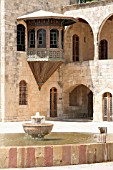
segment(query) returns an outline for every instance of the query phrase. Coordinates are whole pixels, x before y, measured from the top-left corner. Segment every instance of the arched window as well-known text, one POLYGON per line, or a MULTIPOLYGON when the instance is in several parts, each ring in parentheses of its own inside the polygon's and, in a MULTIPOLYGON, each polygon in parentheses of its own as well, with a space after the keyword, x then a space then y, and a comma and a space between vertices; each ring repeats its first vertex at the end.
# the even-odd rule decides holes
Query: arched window
POLYGON ((76 62, 74 61, 79 61, 79 38, 76 34, 74 35, 73 36, 73 61, 76 62))
POLYGON ((25 51, 25 28, 22 24, 18 24, 20 25, 17 25, 17 51, 25 51))
POLYGON ((102 59, 108 59, 108 44, 107 40, 103 39, 105 40, 101 40, 99 46, 99 57, 100 61, 102 59))
POLYGON ((103 111, 103 119, 108 121, 112 120, 112 94, 108 92, 107 92, 103 94, 103 109, 102 107, 103 111))
POLYGON ((46 48, 46 30, 44 29, 39 29, 37 32, 38 44, 38 48, 46 48))
POLYGON ((20 80, 19 87, 19 105, 27 105, 28 101, 27 103, 27 84, 23 79, 21 82, 20 80))
POLYGON ((58 48, 58 40, 59 34, 58 30, 54 29, 50 30, 50 48, 58 48))
POLYGON ((28 33, 28 42, 29 48, 35 48, 35 30, 33 29, 31 30, 29 30, 28 33))

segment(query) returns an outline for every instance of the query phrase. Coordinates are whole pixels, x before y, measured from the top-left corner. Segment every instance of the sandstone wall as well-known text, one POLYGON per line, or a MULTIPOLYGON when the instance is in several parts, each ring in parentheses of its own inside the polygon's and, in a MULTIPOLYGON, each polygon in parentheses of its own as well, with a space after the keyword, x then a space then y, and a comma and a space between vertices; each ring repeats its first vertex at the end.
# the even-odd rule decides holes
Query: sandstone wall
MULTIPOLYGON (((0 76, 1 74, 1 0, 0 2, 0 76)), ((0 77, 0 113, 1 111, 1 75, 0 77)), ((0 116, 1 118, 1 113, 0 116)))
MULTIPOLYGON (((62 116, 62 113, 66 113, 70 114, 72 110, 69 107, 69 93, 76 87, 81 84, 82 84, 89 88, 93 93, 94 115, 94 121, 102 120, 102 96, 104 92, 109 92, 113 94, 112 72, 113 64, 112 60, 98 60, 98 50, 97 46, 98 40, 105 38, 109 41, 109 59, 113 59, 112 52, 112 28, 113 22, 109 21, 105 23, 106 19, 113 14, 113 5, 112 1, 96 2, 70 6, 69 0, 63 1, 57 0, 57 4, 55 0, 44 1, 40 0, 25 1, 21 0, 14 1, 14 0, 5 1, 5 27, 2 36, 5 37, 5 52, 3 51, 5 62, 5 112, 6 120, 19 120, 30 119, 30 116, 35 114, 36 111, 40 111, 44 115, 49 116, 50 104, 50 90, 52 87, 56 87, 58 91, 58 116, 62 116), (49 79, 43 86, 41 91, 38 90, 38 87, 30 69, 26 60, 26 52, 17 52, 16 46, 17 26, 17 17, 27 13, 42 9, 62 13, 61 8, 62 4, 64 6, 63 11, 66 15, 70 15, 76 18, 81 18, 87 21, 89 24, 83 23, 79 23, 75 24, 69 28, 67 27, 65 32, 66 36, 65 43, 65 51, 64 56, 66 60, 65 64, 56 72, 49 79), (80 35, 83 41, 86 34, 88 39, 86 44, 83 43, 80 49, 81 57, 79 62, 72 62, 72 36, 75 32, 80 35), (28 106, 19 106, 19 82, 24 79, 28 85, 28 106), (87 32, 92 31, 92 35, 87 32), (93 44, 93 38, 94 40, 94 47, 93 44)), ((1 99, 4 101, 4 98, 1 99)))
MULTIPOLYGON (((24 0, 26 1, 20 0, 10 0, 10 4, 9 1, 5 1, 5 53, 6 51, 5 58, 5 90, 5 117, 6 121, 9 120, 19 120, 30 119, 30 116, 35 114, 36 111, 40 111, 43 114, 49 114, 49 110, 50 104, 49 105, 50 95, 50 88, 54 87, 58 88, 58 96, 61 95, 61 89, 57 82, 58 80, 58 73, 56 72, 48 81, 43 87, 41 91, 38 90, 38 87, 26 60, 26 53, 24 52, 17 52, 16 45, 17 31, 17 17, 27 13, 36 11, 41 9, 46 10, 48 10, 61 13, 61 6, 69 4, 69 0, 63 1, 58 0, 56 4, 56 0, 48 0, 50 1, 44 0, 24 0), (19 83, 21 80, 25 80, 27 82, 28 86, 28 105, 26 106, 19 106, 19 83), (47 94, 45 96, 45 92, 46 90, 47 94)), ((61 109, 61 104, 58 104, 58 111, 60 107, 61 109)))
POLYGON ((91 27, 86 23, 79 22, 77 23, 76 23, 71 26, 69 26, 65 32, 65 42, 64 44, 65 48, 64 52, 65 50, 65 57, 66 61, 71 62, 72 62, 73 54, 73 35, 75 35, 76 34, 79 38, 79 61, 81 61, 94 60, 94 40, 91 27))
MULTIPOLYGON (((113 80, 112 71, 113 64, 112 60, 98 60, 98 49, 99 51, 98 45, 100 40, 103 39, 107 39, 108 43, 108 59, 112 59, 112 36, 112 23, 113 25, 112 17, 110 20, 106 20, 113 14, 113 7, 112 9, 113 2, 111 1, 101 1, 99 2, 95 2, 77 5, 67 6, 63 8, 63 12, 67 15, 70 15, 76 18, 81 18, 88 22, 94 36, 94 52, 90 53, 93 54, 94 61, 90 62, 76 63, 71 63, 72 52, 71 47, 72 45, 70 40, 68 36, 70 33, 71 37, 73 33, 77 31, 77 29, 67 28, 66 29, 66 35, 67 39, 65 43, 67 44, 65 52, 65 54, 67 62, 66 68, 64 70, 64 79, 65 83, 63 91, 64 101, 63 100, 64 112, 70 113, 69 100, 69 93, 72 89, 80 84, 83 84, 93 90, 93 103, 94 109, 93 107, 94 115, 94 120, 98 121, 99 120, 103 120, 102 109, 102 97, 103 93, 108 92, 110 92, 113 96, 113 87, 112 78, 113 80)), ((84 47, 80 50, 83 51, 83 57, 85 57, 86 53, 84 47)), ((82 38, 83 31, 84 32, 85 32, 84 28, 80 33, 82 38)), ((78 23, 75 23, 76 27, 74 26, 76 28, 78 23)), ((91 50, 86 49, 89 51, 91 50)))
POLYGON ((1 116, 4 121, 5 104, 5 82, 4 84, 5 80, 5 5, 4 0, 1 0, 0 5, 0 22, 1 20, 0 25, 0 44, 1 42, 0 47, 0 114, 1 112, 0 117, 1 119, 1 116))

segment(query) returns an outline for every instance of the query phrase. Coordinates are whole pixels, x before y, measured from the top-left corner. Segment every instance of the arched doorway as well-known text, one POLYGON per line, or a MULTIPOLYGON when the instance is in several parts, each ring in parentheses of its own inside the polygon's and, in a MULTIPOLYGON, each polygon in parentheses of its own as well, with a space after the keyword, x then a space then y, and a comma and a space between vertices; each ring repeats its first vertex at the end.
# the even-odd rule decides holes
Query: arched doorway
POLYGON ((73 117, 74 118, 85 118, 92 119, 93 117, 93 94, 91 90, 87 87, 83 85, 80 85, 78 86, 72 90, 69 94, 69 108, 70 116, 72 113, 73 117))
POLYGON ((103 102, 103 108, 102 106, 103 112, 103 120, 106 121, 111 121, 112 119, 112 94, 108 92, 107 92, 103 94, 103 100, 102 104, 103 102))
POLYGON ((57 89, 54 87, 53 86, 50 90, 50 117, 57 117, 57 89))

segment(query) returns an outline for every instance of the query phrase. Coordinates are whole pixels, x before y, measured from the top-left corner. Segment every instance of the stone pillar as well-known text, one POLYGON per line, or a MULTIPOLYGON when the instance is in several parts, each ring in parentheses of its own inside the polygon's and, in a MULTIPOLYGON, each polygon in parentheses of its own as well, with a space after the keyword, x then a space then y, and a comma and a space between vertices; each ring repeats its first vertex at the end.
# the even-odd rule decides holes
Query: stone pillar
POLYGON ((1 111, 0 115, 1 115, 2 122, 4 122, 5 116, 5 1, 3 0, 1 0, 1 4, 0 8, 1 6, 0 12, 1 10, 1 18, 0 22, 1 20, 0 26, 1 24, 1 41, 0 39, 1 43, 1 52, 0 61, 1 65, 0 70, 0 79, 1 77, 0 82, 1 86, 0 87, 1 88, 0 91, 1 95, 0 102, 1 108, 0 113, 1 111))
POLYGON ((93 96, 94 94, 93 107, 93 121, 100 121, 98 122, 103 121, 102 107, 102 96, 98 96, 96 92, 96 95, 94 92, 93 96))
POLYGON ((99 85, 98 74, 99 74, 98 71, 98 61, 99 57, 98 56, 99 52, 98 54, 99 49, 98 44, 98 40, 97 35, 98 35, 96 31, 94 34, 94 72, 95 78, 93 86, 94 86, 94 95, 93 93, 94 97, 93 108, 94 106, 93 111, 94 111, 93 114, 93 120, 96 121, 103 121, 102 108, 102 96, 98 96, 98 83, 99 85))
POLYGON ((95 33, 94 36, 94 61, 96 61, 100 58, 98 56, 99 52, 98 41, 97 37, 97 33, 95 33))
POLYGON ((58 101, 57 105, 58 109, 58 115, 56 116, 61 117, 63 113, 63 109, 62 96, 62 92, 60 93, 58 93, 58 101))

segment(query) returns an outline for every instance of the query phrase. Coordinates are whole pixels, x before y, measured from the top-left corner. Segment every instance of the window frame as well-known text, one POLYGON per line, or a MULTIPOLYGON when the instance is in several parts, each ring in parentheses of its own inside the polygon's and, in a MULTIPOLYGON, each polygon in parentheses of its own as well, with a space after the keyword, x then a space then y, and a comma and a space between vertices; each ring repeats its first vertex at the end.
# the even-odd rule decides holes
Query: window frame
POLYGON ((25 26, 21 24, 18 24, 17 27, 17 51, 25 51, 25 26))
POLYGON ((79 53, 80 53, 79 49, 80 43, 79 36, 75 34, 74 34, 72 38, 73 38, 73 62, 78 61, 80 60, 79 56, 80 58, 79 53))
POLYGON ((57 29, 51 29, 50 32, 50 48, 59 48, 59 30, 57 29))
POLYGON ((46 48, 46 29, 38 29, 37 32, 37 48, 46 48), (42 43, 39 42, 43 41, 42 42, 42 43))
POLYGON ((29 29, 28 32, 28 47, 31 48, 35 48, 35 29, 29 29))
POLYGON ((28 99, 27 101, 28 97, 28 92, 27 85, 26 81, 22 80, 21 82, 20 80, 19 87, 19 105, 27 105, 28 103, 28 99))

